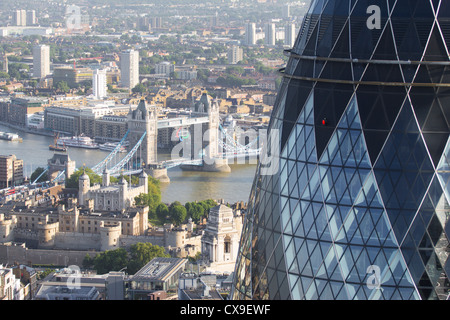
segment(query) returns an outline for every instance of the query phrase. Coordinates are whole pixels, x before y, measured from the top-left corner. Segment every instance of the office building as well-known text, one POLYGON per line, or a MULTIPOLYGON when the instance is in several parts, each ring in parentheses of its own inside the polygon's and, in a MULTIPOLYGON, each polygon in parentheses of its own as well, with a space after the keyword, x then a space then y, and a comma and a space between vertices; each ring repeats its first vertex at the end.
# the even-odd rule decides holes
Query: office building
POLYGON ((256 44, 256 24, 254 23, 249 23, 246 25, 245 34, 245 44, 248 46, 252 46, 256 44))
POLYGON ((139 82, 139 52, 134 50, 127 50, 122 52, 120 56, 120 62, 121 78, 122 86, 131 89, 135 87, 139 82))
POLYGON ((50 47, 46 45, 38 45, 33 47, 33 76, 40 79, 45 78, 49 73, 50 75, 50 47))
POLYGON ((276 42, 276 35, 275 24, 273 23, 269 23, 265 25, 265 44, 269 46, 275 46, 276 42))
POLYGON ((16 186, 22 184, 24 180, 23 171, 23 160, 17 159, 15 155, 10 155, 6 156, 1 154, 0 159, 0 188, 2 189, 16 186))
POLYGON ((295 42, 296 36, 295 24, 291 23, 290 23, 285 26, 285 35, 284 44, 289 47, 291 48, 293 47, 295 42))
POLYGON ((65 285, 53 286, 55 285, 41 285, 39 289, 35 298, 35 300, 78 300, 76 301, 85 300, 100 300, 100 294, 97 289, 93 286, 86 286, 78 287, 74 286, 72 287, 65 285))
POLYGON ((184 271, 187 259, 173 258, 166 258, 158 257, 153 259, 132 276, 128 279, 128 283, 126 287, 125 300, 150 300, 150 296, 153 292, 162 291, 177 290, 180 276, 184 271))
POLYGON ((93 75, 92 81, 93 83, 93 95, 95 99, 102 99, 107 97, 107 79, 106 70, 102 70, 96 69, 98 70, 94 70, 93 75))
POLYGON ((228 63, 231 64, 236 64, 241 61, 243 60, 243 49, 238 46, 234 46, 230 47, 227 53, 228 63))
POLYGON ((367 1, 313 1, 293 49, 286 52, 289 56, 269 127, 268 150, 262 156, 251 192, 236 269, 232 295, 234 299, 355 300, 447 300, 449 292, 449 248, 450 153, 448 91, 450 61, 449 57, 450 29, 450 3, 446 1, 370 1, 375 7, 373 16, 367 14, 367 1))
POLYGON ((82 68, 76 67, 78 68, 68 67, 60 67, 54 68, 53 75, 53 85, 55 86, 62 81, 66 82, 69 87, 73 88, 83 84, 83 83, 88 84, 92 84, 93 75, 93 71, 89 68, 82 68))
POLYGON ((169 77, 170 77, 173 72, 175 72, 175 65, 172 63, 165 61, 164 61, 155 65, 155 74, 163 75, 169 77))

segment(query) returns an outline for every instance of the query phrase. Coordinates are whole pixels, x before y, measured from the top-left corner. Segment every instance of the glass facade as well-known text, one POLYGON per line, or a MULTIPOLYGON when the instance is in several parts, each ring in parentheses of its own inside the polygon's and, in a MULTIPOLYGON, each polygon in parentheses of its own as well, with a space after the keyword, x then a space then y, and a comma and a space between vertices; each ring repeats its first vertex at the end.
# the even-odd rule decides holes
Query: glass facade
POLYGON ((293 48, 285 52, 289 57, 278 94, 269 128, 268 150, 258 166, 251 194, 235 271, 232 293, 232 299, 322 299, 326 300, 383 299, 419 300, 448 299, 450 264, 448 260, 450 228, 448 221, 450 194, 450 2, 442 0, 313 0, 293 48), (268 162, 276 162, 277 171, 264 170, 268 162))

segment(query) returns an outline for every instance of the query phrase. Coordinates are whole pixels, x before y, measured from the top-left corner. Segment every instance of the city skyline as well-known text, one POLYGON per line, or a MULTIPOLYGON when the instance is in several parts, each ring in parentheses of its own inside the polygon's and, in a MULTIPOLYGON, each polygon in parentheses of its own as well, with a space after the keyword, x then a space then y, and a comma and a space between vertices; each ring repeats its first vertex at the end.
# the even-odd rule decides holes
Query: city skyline
POLYGON ((450 6, 443 0, 375 1, 356 0, 214 0, 203 2, 188 0, 159 0, 29 1, 18 0, 0 3, 0 150, 0 300, 180 300, 170 311, 180 315, 275 315, 287 310, 275 300, 447 300, 450 292, 448 249, 450 115, 447 103, 450 33, 450 6), (215 300, 219 306, 204 307, 206 300, 215 300))

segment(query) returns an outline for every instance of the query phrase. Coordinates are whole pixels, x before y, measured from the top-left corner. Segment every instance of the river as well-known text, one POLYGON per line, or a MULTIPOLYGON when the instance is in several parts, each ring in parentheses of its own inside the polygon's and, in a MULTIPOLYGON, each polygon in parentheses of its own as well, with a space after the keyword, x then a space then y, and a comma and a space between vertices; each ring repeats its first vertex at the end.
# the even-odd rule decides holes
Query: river
MULTIPOLYGON (((247 202, 250 192, 256 168, 256 164, 231 164, 231 173, 193 172, 183 171, 178 167, 167 170, 171 182, 167 184, 161 184, 162 201, 166 203, 170 203, 174 201, 178 201, 182 203, 207 199, 223 199, 227 202, 233 203, 240 201, 247 202)), ((12 154, 24 161, 24 175, 29 177, 37 167, 47 167, 47 160, 53 156, 53 151, 49 150, 48 146, 54 142, 52 137, 27 133, 0 125, 0 131, 17 133, 23 138, 23 142, 13 142, 0 140, 0 155, 8 155, 12 154)), ((99 150, 91 150, 75 148, 69 148, 69 157, 76 162, 77 167, 87 166, 91 167, 103 160, 108 154, 108 152, 99 150)), ((167 159, 170 155, 167 153, 161 152, 158 156, 162 159, 167 159)))

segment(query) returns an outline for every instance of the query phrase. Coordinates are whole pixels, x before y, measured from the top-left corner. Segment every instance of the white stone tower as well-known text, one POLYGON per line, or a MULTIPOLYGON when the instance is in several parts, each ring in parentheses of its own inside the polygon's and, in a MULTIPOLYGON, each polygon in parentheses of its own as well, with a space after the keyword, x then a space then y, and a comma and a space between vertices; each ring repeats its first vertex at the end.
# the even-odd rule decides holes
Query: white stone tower
POLYGON ((78 197, 79 205, 85 205, 88 195, 90 188, 90 179, 88 175, 85 172, 80 176, 79 181, 79 186, 78 197))

